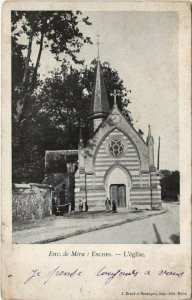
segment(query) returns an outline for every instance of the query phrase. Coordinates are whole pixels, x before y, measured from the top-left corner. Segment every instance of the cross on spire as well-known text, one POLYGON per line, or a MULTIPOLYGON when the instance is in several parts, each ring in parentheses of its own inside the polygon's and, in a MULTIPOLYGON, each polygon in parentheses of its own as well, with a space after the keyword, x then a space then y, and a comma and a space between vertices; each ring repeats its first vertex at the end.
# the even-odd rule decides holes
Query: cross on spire
POLYGON ((114 97, 114 105, 117 105, 116 98, 117 96, 121 96, 121 94, 115 89, 114 88, 114 93, 112 93, 109 95, 114 97))
POLYGON ((98 54, 98 60, 99 58, 99 52, 100 48, 99 50, 100 43, 100 39, 99 41, 100 36, 101 35, 97 34, 97 40, 98 54))

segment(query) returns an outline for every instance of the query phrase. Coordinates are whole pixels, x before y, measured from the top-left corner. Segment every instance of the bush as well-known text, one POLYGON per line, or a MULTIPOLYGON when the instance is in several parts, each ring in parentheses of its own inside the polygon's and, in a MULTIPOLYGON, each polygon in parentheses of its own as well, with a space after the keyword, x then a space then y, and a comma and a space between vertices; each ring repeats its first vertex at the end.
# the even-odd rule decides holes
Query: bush
POLYGON ((178 195, 180 195, 180 172, 178 171, 161 170, 160 173, 161 178, 160 182, 161 188, 162 199, 166 201, 178 201, 178 195))

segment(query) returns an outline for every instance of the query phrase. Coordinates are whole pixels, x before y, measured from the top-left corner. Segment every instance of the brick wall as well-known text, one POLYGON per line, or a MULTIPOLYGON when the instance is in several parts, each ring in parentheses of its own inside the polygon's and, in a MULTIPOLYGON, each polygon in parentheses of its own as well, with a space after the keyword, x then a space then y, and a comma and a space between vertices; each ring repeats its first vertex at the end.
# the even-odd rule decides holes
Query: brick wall
POLYGON ((52 216, 52 191, 51 186, 44 184, 35 184, 32 183, 28 184, 14 184, 12 192, 12 218, 13 222, 17 222, 17 221, 26 223, 34 220, 41 219, 48 216, 52 216))

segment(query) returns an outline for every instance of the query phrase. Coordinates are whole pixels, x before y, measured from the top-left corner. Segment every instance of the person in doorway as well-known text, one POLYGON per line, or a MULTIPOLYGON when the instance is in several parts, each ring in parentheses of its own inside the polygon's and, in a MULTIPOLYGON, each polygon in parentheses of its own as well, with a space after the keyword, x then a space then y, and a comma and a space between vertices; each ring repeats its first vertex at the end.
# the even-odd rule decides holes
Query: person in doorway
POLYGON ((81 199, 79 201, 79 212, 82 212, 83 208, 83 203, 81 199))
POLYGON ((57 215, 57 197, 53 197, 52 200, 52 211, 54 215, 57 215))
POLYGON ((83 204, 82 202, 83 206, 83 211, 86 212, 87 210, 87 206, 86 208, 87 204, 86 206, 86 201, 83 197, 83 204))
POLYGON ((88 205, 86 201, 85 203, 85 212, 89 211, 88 210, 88 205))
POLYGON ((115 200, 113 200, 112 203, 112 211, 113 213, 117 213, 117 206, 115 200))
POLYGON ((109 212, 110 210, 110 201, 108 197, 107 197, 105 201, 106 211, 109 212))

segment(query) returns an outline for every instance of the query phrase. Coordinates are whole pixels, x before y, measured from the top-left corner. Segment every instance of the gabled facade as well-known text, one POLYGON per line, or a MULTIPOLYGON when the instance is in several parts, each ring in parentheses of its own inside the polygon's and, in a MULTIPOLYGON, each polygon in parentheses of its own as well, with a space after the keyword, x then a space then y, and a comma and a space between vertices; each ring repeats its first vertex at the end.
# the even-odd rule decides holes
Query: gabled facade
POLYGON ((79 145, 78 153, 79 161, 79 167, 75 175, 75 202, 78 203, 79 199, 86 199, 89 209, 98 210, 105 209, 105 201, 106 197, 116 201, 118 207, 123 207, 129 209, 148 209, 161 207, 161 191, 159 183, 159 178, 154 163, 154 152, 153 145, 154 143, 150 127, 148 135, 147 142, 145 142, 131 124, 125 118, 120 111, 115 102, 111 112, 109 106, 104 84, 102 77, 102 72, 100 63, 98 60, 96 71, 96 80, 91 107, 90 116, 92 138, 88 142, 84 148, 82 141, 79 145))

